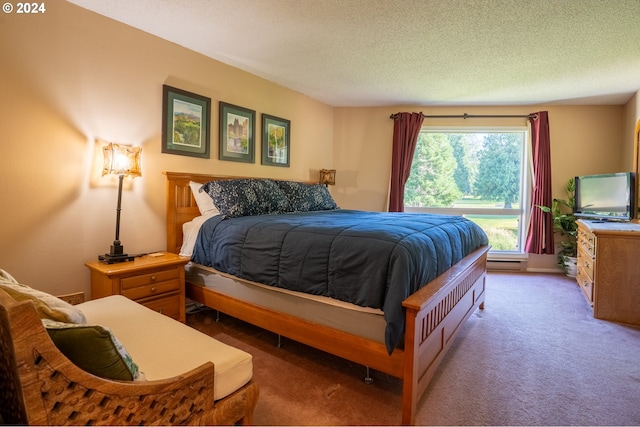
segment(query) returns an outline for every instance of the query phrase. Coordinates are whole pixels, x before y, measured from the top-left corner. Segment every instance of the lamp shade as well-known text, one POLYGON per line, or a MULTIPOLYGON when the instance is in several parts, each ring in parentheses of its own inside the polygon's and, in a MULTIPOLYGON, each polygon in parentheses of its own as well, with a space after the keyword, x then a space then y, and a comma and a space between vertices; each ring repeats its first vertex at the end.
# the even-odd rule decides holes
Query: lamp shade
POLYGON ((320 183, 326 185, 335 185, 335 180, 336 170, 334 169, 322 169, 318 172, 320 172, 320 183))
POLYGON ((141 147, 133 147, 110 143, 107 146, 103 147, 104 161, 102 175, 103 176, 110 174, 137 177, 142 176, 140 164, 141 151, 141 147))

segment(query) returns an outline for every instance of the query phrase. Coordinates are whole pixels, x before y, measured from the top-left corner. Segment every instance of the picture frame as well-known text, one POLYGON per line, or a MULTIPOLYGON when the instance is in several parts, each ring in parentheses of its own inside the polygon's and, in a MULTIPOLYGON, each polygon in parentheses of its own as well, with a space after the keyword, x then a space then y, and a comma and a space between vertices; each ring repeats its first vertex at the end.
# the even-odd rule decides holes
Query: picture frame
POLYGON ((220 101, 219 106, 220 137, 219 140, 219 160, 251 163, 255 163, 255 111, 235 105, 220 101))
POLYGON ((162 153, 173 154, 210 159, 210 127, 211 99, 206 97, 167 85, 163 85, 162 146, 162 153))
POLYGON ((290 130, 291 124, 289 120, 266 114, 262 114, 262 164, 271 166, 290 167, 290 130))

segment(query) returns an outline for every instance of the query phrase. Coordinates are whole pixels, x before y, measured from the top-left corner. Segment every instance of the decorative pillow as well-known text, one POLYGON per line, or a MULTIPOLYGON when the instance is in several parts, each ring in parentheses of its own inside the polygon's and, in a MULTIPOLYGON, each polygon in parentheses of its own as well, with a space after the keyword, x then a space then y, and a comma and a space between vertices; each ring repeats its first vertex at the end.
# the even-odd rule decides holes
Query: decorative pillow
POLYGON ((139 379, 140 375, 139 369, 123 346, 111 332, 108 328, 98 325, 81 325, 59 322, 46 319, 41 319, 56 347, 70 360, 78 367, 94 375, 108 379, 129 381, 139 379))
POLYGON ((54 296, 19 283, 8 273, 0 268, 0 288, 17 301, 32 300, 41 319, 50 319, 64 322, 82 324, 86 323, 86 319, 84 313, 70 304, 54 296))
POLYGON ((288 181, 277 181, 278 185, 282 189, 289 200, 292 211, 303 212, 309 211, 330 210, 338 209, 337 205, 326 187, 321 184, 310 184, 288 181))
POLYGON ((209 194, 220 213, 227 217, 233 217, 279 213, 291 211, 289 201, 275 181, 267 179, 259 179, 242 178, 238 179, 211 181, 203 185, 202 190, 209 194))
POLYGON ((191 181, 190 181, 189 185, 198 207, 201 215, 213 214, 217 214, 219 213, 218 209, 214 206, 213 199, 204 191, 202 191, 202 186, 203 184, 191 181))

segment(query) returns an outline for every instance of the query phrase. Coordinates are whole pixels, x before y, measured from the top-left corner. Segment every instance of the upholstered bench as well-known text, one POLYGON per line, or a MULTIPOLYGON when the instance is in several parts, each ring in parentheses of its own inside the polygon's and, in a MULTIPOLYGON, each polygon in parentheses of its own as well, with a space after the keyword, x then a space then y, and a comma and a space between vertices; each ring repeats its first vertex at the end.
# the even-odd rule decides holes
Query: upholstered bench
POLYGON ((250 354, 220 342, 179 322, 155 312, 120 295, 85 302, 72 307, 85 318, 75 324, 60 326, 60 319, 42 320, 46 315, 39 300, 8 295, 14 290, 0 287, 0 418, 4 423, 48 425, 77 424, 139 425, 152 424, 168 425, 189 424, 250 424, 259 389, 252 379, 252 358, 250 354), (110 369, 124 360, 132 374, 124 377, 119 372, 116 377, 125 379, 102 378, 100 373, 91 373, 80 367, 86 361, 78 360, 73 364, 61 349, 72 347, 68 357, 76 358, 80 345, 75 333, 83 333, 101 341, 80 351, 81 357, 88 360, 91 370, 103 356, 96 353, 104 341, 120 343, 125 356, 116 362, 100 363, 110 369))

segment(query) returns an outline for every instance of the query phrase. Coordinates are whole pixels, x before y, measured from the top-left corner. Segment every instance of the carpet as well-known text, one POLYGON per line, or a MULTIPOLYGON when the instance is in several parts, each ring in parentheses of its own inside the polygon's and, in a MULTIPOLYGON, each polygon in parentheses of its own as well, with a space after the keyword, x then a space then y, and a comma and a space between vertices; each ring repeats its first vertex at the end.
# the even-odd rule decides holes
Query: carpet
MULTIPOLYGON (((417 425, 640 425, 640 328, 594 319, 587 303, 575 281, 561 275, 490 272, 487 276, 486 309, 476 311, 464 325, 419 403, 416 419, 417 425)), ((254 378, 260 388, 260 396, 253 420, 257 425, 397 425, 400 421, 401 380, 371 370, 375 382, 370 385, 364 383, 366 368, 284 338, 279 349, 277 335, 221 314, 217 323, 215 311, 205 310, 187 315, 187 324, 219 340, 251 353, 254 358, 254 378)))

